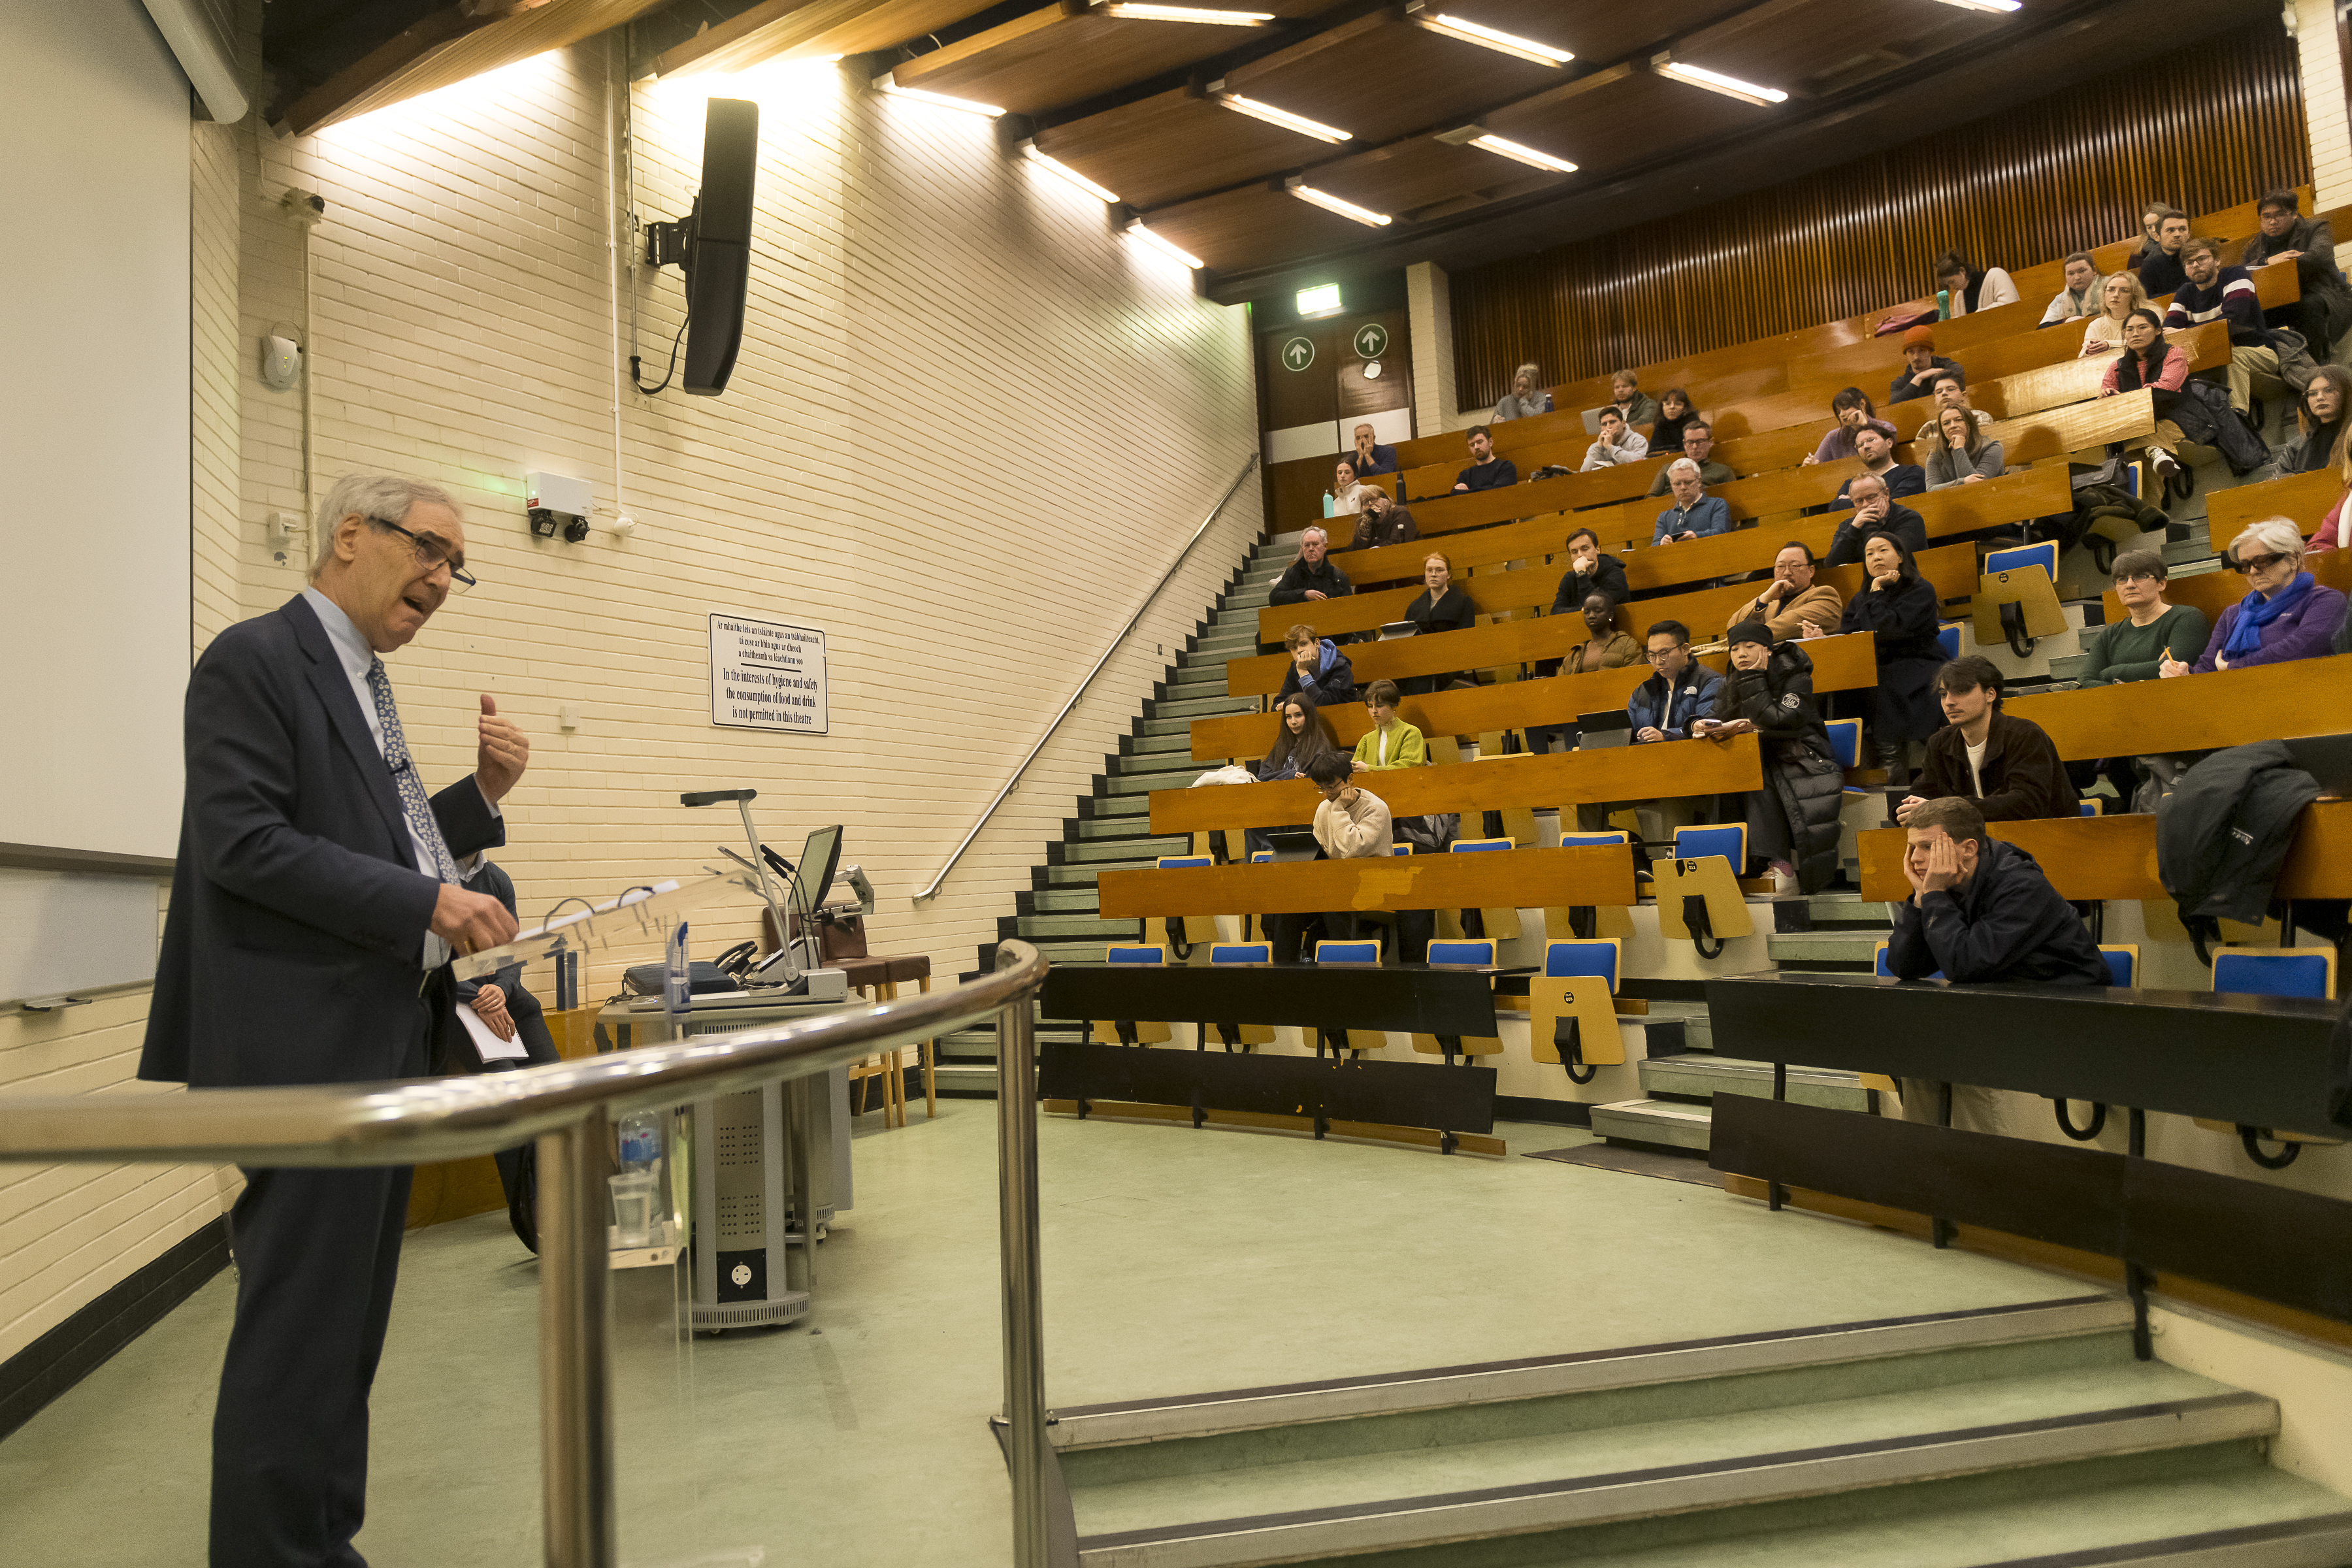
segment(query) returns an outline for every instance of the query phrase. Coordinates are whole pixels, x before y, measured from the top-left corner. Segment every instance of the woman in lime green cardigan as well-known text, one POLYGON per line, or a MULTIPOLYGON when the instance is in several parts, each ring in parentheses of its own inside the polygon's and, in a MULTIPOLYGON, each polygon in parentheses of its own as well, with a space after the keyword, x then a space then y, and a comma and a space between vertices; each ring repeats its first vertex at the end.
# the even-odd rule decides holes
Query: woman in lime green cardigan
POLYGON ((1374 726, 1359 740, 1353 753, 1353 770, 1361 773, 1425 765, 1427 761, 1423 734, 1416 727, 1400 721, 1396 713, 1401 693, 1395 682, 1385 679, 1372 682, 1365 698, 1374 726))

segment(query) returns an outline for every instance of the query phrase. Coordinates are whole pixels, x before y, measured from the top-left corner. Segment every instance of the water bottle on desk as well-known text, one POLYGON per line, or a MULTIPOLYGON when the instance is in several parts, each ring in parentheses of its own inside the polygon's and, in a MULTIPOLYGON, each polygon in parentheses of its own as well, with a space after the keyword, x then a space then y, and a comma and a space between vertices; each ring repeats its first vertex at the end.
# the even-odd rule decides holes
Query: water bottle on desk
POLYGON ((626 1249, 654 1245, 662 1155, 660 1112, 642 1111, 625 1116, 619 1123, 619 1170, 611 1179, 616 1246, 626 1249))

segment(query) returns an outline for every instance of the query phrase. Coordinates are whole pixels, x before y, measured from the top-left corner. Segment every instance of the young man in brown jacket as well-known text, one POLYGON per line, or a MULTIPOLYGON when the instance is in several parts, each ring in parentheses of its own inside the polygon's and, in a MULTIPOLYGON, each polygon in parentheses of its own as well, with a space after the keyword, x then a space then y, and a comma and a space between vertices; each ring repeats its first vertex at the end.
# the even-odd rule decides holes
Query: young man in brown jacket
POLYGON ((2071 816, 2078 814, 2078 797, 2053 742, 2038 725, 1998 711, 2002 678, 1991 662, 1973 654, 1944 665, 1935 682, 1948 724, 1927 741, 1925 766, 1895 813, 1897 822, 1909 826, 1917 808, 1929 800, 1956 795, 1974 801, 1987 822, 2071 816))

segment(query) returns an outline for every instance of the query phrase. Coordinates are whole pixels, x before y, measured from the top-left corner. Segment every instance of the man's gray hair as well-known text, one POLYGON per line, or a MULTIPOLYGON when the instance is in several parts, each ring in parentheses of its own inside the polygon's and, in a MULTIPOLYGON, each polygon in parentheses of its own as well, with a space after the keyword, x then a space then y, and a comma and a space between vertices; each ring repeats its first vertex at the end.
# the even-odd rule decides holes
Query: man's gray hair
POLYGON ((1667 472, 1670 479, 1686 472, 1694 478, 1703 478, 1703 473, 1699 464, 1691 458, 1686 457, 1676 459, 1668 466, 1667 472))
POLYGON ((314 558, 308 576, 314 583, 333 556, 333 538, 342 520, 355 514, 376 522, 401 524, 418 502, 446 507, 454 513, 459 510, 453 497, 438 487, 394 476, 352 474, 336 480, 320 504, 314 529, 314 558))
POLYGON ((1302 546, 1307 534, 1312 534, 1322 537, 1328 545, 1329 536, 1327 530, 1319 526, 1310 526, 1301 531, 1302 546))

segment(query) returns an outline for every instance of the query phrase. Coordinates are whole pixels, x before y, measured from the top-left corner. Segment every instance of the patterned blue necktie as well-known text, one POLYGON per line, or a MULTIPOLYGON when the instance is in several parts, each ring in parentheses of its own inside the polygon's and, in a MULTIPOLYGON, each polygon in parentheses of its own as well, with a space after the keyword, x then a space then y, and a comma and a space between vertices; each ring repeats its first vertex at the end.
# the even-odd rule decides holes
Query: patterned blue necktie
POLYGON ((414 831, 430 851, 441 882, 462 885, 462 879, 444 839, 407 748, 384 667, 378 658, 371 658, 367 678, 383 736, 384 760, 392 771, 405 812, 414 831))

